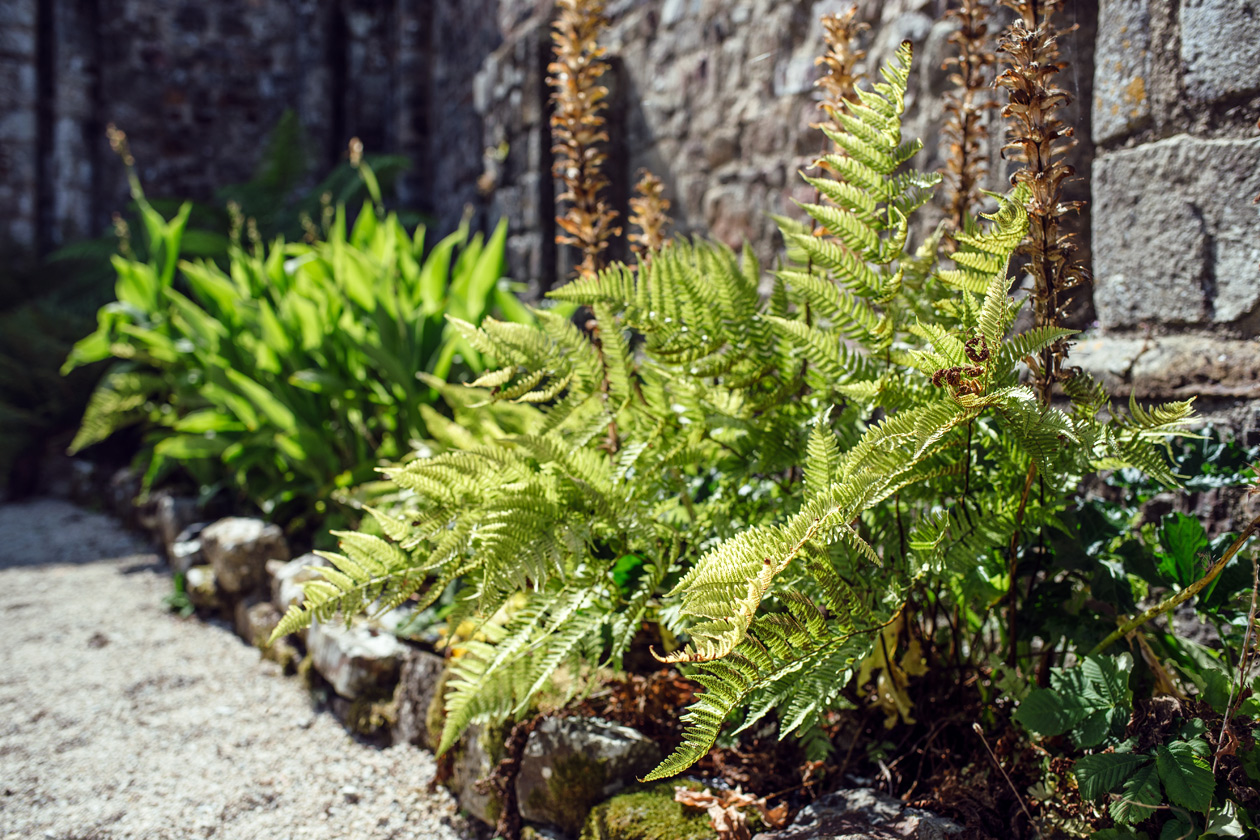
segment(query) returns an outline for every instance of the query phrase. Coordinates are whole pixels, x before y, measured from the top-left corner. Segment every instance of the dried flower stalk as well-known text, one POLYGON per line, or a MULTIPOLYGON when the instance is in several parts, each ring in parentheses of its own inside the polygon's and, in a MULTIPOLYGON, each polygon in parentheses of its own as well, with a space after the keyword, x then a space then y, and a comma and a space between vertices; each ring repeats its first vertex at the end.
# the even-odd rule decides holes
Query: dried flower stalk
POLYGON ((666 212, 672 204, 663 197, 664 185, 658 177, 645 169, 640 172, 640 179, 635 188, 638 196, 629 200, 631 211, 629 222, 641 231, 628 236, 633 251, 641 261, 647 261, 652 253, 659 251, 667 241, 666 230, 672 221, 666 212))
POLYGON ((823 55, 815 59, 815 64, 827 68, 815 84, 822 92, 823 98, 819 106, 827 115, 831 122, 836 123, 836 114, 845 107, 843 103, 856 97, 855 88, 860 76, 856 71, 856 64, 864 58, 866 53, 855 46, 861 33, 869 28, 867 24, 857 21, 857 5, 843 13, 826 15, 821 18, 824 36, 825 51, 823 55))
POLYGON ((581 249, 584 258, 576 268, 578 275, 589 276, 601 269, 609 238, 620 234, 621 228, 612 226, 617 214, 599 194, 609 185, 600 168, 607 158, 601 147, 610 138, 604 129, 607 88, 597 83, 609 67, 602 59, 605 49, 597 44, 598 36, 606 26, 602 0, 557 0, 558 16, 552 31, 554 60, 548 65, 548 83, 552 90, 553 114, 550 121, 555 159, 553 172, 565 185, 558 201, 570 204, 565 213, 556 219, 563 233, 556 235, 557 243, 573 245, 581 249))
POLYGON ((948 217, 956 230, 962 230, 967 216, 980 204, 979 187, 987 173, 984 150, 988 134, 984 121, 984 111, 998 106, 984 91, 991 86, 991 74, 996 62, 995 54, 989 49, 989 32, 987 22, 993 10, 984 0, 962 0, 961 6, 947 12, 947 17, 958 19, 960 27, 949 36, 948 42, 956 46, 958 54, 946 59, 942 67, 953 70, 948 78, 957 87, 946 98, 943 133, 948 143, 948 159, 942 173, 948 186, 948 217))
MULTIPOLYGON (((1027 269, 1034 281, 1031 295, 1036 326, 1058 326, 1075 289, 1090 280, 1088 270, 1071 256, 1075 249, 1070 236, 1060 232, 1061 217, 1080 208, 1082 203, 1062 201, 1062 183, 1075 172, 1062 158, 1074 146, 1073 129, 1058 118, 1056 113, 1071 101, 1068 93, 1054 85, 1054 77, 1066 66, 1059 61, 1057 39, 1060 34, 1052 19, 1062 0, 1000 0, 1019 15, 999 42, 999 51, 1006 55, 1008 67, 995 82, 1009 92, 1009 102, 1001 112, 1008 121, 1009 141, 1002 154, 1025 165, 1012 176, 1012 183, 1028 184, 1032 194, 1027 206, 1030 217, 1029 235, 1020 251, 1028 257, 1027 269)), ((1043 406, 1048 404, 1055 384, 1072 376, 1062 368, 1070 346, 1064 338, 1043 350, 1034 370, 1036 391, 1043 406)))

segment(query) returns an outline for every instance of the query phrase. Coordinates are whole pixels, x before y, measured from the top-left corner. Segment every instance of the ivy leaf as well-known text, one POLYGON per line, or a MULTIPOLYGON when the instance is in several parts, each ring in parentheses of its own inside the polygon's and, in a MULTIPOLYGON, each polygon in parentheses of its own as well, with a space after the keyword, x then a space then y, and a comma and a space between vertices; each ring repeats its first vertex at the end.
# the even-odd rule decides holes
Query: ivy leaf
POLYGON ((1121 797, 1111 803, 1109 810, 1111 817, 1119 824, 1134 824, 1140 822, 1153 814, 1155 808, 1163 803, 1157 769, 1152 763, 1142 766, 1124 783, 1121 797))
POLYGON ((1156 759, 1160 778, 1171 802, 1196 812, 1204 811, 1210 806, 1215 785, 1215 779, 1205 760, 1197 754, 1192 746, 1184 741, 1175 741, 1167 745, 1158 745, 1156 759))
POLYGON ((1196 578, 1199 553, 1207 550, 1210 544, 1207 535, 1198 519, 1179 512, 1165 518, 1159 532, 1161 550, 1159 554, 1159 571, 1167 580, 1181 587, 1189 586, 1196 578))
POLYGON ((1093 801, 1117 789, 1136 773, 1137 769, 1150 762, 1148 755, 1105 753, 1085 756, 1077 760, 1073 769, 1083 799, 1093 801))

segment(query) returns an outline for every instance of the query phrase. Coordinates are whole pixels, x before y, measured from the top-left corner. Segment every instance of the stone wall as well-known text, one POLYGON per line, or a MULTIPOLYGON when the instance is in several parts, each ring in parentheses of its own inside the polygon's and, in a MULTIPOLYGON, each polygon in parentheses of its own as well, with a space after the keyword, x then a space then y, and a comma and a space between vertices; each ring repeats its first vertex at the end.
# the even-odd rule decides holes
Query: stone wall
POLYGON ((465 204, 477 200, 476 181, 483 168, 479 121, 471 105, 471 75, 500 39, 495 20, 463 0, 226 0, 210 4, 175 0, 6 0, 0 12, 0 244, 42 253, 72 238, 104 232, 112 212, 125 208, 128 194, 123 168, 108 149, 104 127, 111 122, 128 133, 143 183, 150 196, 211 199, 218 187, 248 179, 257 167, 266 136, 286 109, 294 109, 311 140, 305 153, 324 173, 342 158, 351 136, 361 137, 367 151, 406 154, 415 165, 398 186, 398 197, 408 205, 457 222, 465 204))
MULTIPOLYGON (((550 0, 230 0, 208 5, 176 0, 9 0, 0 15, 0 239, 45 249, 75 235, 100 231, 126 198, 121 168, 104 145, 103 128, 111 120, 128 131, 150 194, 210 198, 215 187, 250 176, 264 137, 286 106, 296 109, 325 167, 339 159, 349 136, 359 135, 371 151, 403 153, 415 164, 399 188, 399 199, 451 227, 469 206, 483 228, 502 215, 509 219, 511 272, 537 295, 565 274, 572 257, 554 245, 555 193, 547 132, 550 0)), ((1254 124, 1260 103, 1260 0, 1077 0, 1066 5, 1077 28, 1062 41, 1070 66, 1061 79, 1076 101, 1064 118, 1076 129, 1074 196, 1090 201, 1075 234, 1098 280, 1075 316, 1091 332, 1078 346, 1077 362, 1103 375, 1117 392, 1157 395, 1205 393, 1202 409, 1224 413, 1259 395, 1260 215, 1249 199, 1260 193, 1260 144, 1254 124)), ((706 234, 735 246, 748 238, 765 264, 773 262, 780 246, 770 214, 795 211, 791 201, 812 196, 795 174, 819 151, 813 83, 823 39, 818 17, 847 7, 853 0, 608 0, 612 199, 622 212, 641 166, 663 177, 679 233, 706 234)), ((948 0, 859 0, 869 72, 907 38, 918 54, 908 99, 907 132, 927 139, 919 166, 938 168, 949 22, 942 19, 948 0)), ((1002 124, 992 114, 989 188, 1004 189, 1010 166, 1001 160, 1002 124)))
POLYGON ((1173 4, 1151 0, 1102 0, 1098 17, 1093 133, 1096 149, 1092 184, 1096 330, 1078 349, 1077 361, 1101 376, 1119 393, 1135 389, 1140 396, 1199 396, 1199 410, 1238 427, 1257 428, 1255 400, 1260 392, 1260 211, 1252 200, 1260 194, 1260 138, 1255 121, 1260 112, 1260 0, 1185 0, 1173 4))

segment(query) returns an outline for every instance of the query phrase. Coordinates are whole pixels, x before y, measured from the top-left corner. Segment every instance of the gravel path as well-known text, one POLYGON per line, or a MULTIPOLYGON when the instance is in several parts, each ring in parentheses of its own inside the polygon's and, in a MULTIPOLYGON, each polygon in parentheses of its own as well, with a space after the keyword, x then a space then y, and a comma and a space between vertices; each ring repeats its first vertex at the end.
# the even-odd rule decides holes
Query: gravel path
POLYGON ((75 840, 227 838, 245 840, 380 838, 451 840, 474 837, 445 791, 426 791, 435 769, 431 754, 408 747, 378 749, 355 742, 329 714, 317 713, 296 680, 285 678, 226 629, 169 614, 160 603, 171 582, 149 547, 110 520, 56 500, 0 506, 0 840, 35 838, 75 840))

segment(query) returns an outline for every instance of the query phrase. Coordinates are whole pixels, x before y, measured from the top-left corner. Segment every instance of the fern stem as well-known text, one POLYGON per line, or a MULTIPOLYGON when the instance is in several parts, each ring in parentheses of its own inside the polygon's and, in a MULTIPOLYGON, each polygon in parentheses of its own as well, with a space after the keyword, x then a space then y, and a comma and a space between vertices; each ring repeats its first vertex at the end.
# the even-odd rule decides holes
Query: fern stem
POLYGON ((1226 566, 1252 536, 1260 530, 1260 516, 1257 516, 1247 527, 1216 563, 1214 563, 1200 579, 1137 616, 1124 622, 1092 650, 1089 655, 1098 655, 1117 641, 1151 620, 1174 609, 1195 596, 1220 575, 1226 566))

